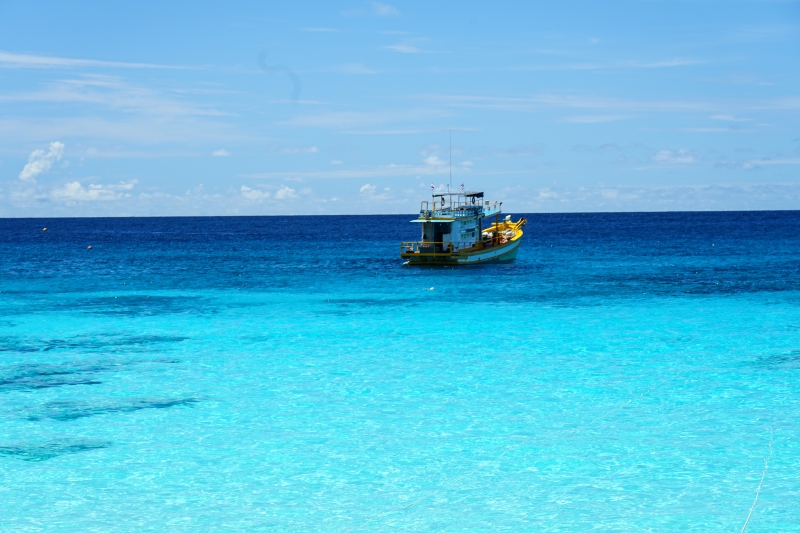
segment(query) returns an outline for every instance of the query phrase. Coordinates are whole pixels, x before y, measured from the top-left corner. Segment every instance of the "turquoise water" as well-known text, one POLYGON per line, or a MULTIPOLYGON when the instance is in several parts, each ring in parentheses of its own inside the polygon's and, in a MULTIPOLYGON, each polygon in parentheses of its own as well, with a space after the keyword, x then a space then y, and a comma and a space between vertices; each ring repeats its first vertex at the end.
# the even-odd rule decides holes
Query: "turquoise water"
POLYGON ((450 269, 401 266, 398 243, 415 235, 408 216, 348 217, 0 220, 0 531, 740 531, 752 510, 747 532, 798 531, 800 522, 800 212, 734 213, 532 215, 517 262, 450 269))

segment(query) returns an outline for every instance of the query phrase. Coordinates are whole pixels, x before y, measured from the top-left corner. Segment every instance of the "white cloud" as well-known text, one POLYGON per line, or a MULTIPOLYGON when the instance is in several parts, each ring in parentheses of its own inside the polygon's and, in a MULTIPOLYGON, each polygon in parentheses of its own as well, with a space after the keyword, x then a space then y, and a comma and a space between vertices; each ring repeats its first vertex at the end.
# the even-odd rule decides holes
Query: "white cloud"
POLYGON ((159 65, 143 63, 132 63, 65 58, 50 56, 45 56, 30 54, 19 54, 0 51, 0 68, 61 68, 84 67, 102 67, 121 68, 144 69, 187 69, 191 67, 188 67, 159 65))
POLYGON ((275 198, 279 200, 292 199, 296 199, 298 196, 296 190, 293 189, 285 185, 283 185, 275 194, 275 198))
POLYGON ((392 191, 388 186, 379 192, 376 186, 368 183, 359 188, 359 193, 364 197, 368 198, 370 203, 377 202, 375 201, 381 202, 393 199, 392 191))
POLYGON ((219 149, 212 152, 211 153, 212 156, 217 157, 226 157, 232 155, 227 150, 223 149, 219 149))
POLYGON ((53 189, 50 193, 50 199, 56 202, 63 202, 67 203, 93 201, 108 201, 117 200, 131 195, 127 191, 132 190, 137 180, 133 180, 129 182, 121 182, 115 185, 90 184, 87 189, 79 182, 75 181, 53 189))
POLYGON ((49 170, 54 162, 60 160, 63 155, 65 146, 62 142, 55 141, 50 144, 48 153, 41 149, 34 150, 30 155, 27 163, 19 175, 19 179, 25 181, 35 181, 36 176, 49 170))
POLYGON ((415 46, 408 44, 396 44, 394 45, 385 46, 382 48, 389 50, 402 53, 410 53, 412 54, 417 53, 421 53, 422 51, 421 49, 415 46))
POLYGON ((424 161, 426 165, 435 166, 441 166, 446 164, 446 162, 440 159, 438 156, 434 155, 430 155, 424 159, 424 161))
POLYGON ((743 118, 738 118, 732 115, 726 114, 716 114, 710 117, 713 120, 723 121, 736 122, 744 122, 751 121, 751 119, 743 118))
POLYGON ((342 161, 337 159, 332 159, 329 164, 332 165, 340 165, 343 163, 342 161))
POLYGON ((56 104, 77 104, 82 105, 91 104, 128 112, 133 112, 151 116, 222 116, 226 114, 205 106, 188 104, 184 101, 164 96, 157 91, 146 87, 131 84, 118 77, 103 75, 86 75, 73 79, 60 80, 44 90, 25 93, 0 95, 0 102, 44 102, 56 104))
POLYGON ((539 191, 536 200, 540 201, 552 199, 559 199, 559 194, 553 191, 548 188, 546 188, 539 191))
POLYGON ((399 11, 391 5, 385 4, 379 2, 373 1, 371 4, 373 14, 377 16, 382 16, 387 17, 400 15, 399 11))
POLYGON ((315 153, 319 151, 316 146, 311 146, 307 147, 284 147, 280 149, 280 153, 287 154, 315 153))
POLYGON ((248 187, 243 185, 240 190, 241 196, 249 200, 261 201, 262 200, 267 199, 272 195, 267 191, 263 191, 252 189, 248 187))
POLYGON ((652 161, 659 164, 685 164, 697 162, 698 160, 697 156, 685 150, 680 149, 675 151, 669 150, 661 150, 654 154, 651 158, 652 161))

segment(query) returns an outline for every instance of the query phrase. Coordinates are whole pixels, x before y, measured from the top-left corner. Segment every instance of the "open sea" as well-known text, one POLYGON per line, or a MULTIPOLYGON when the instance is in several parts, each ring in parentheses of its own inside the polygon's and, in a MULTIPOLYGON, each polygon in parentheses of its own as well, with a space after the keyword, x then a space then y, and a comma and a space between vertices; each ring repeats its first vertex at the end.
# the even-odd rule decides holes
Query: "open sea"
POLYGON ((418 237, 410 216, 0 219, 0 532, 384 532, 388 531, 627 532, 795 532, 800 530, 800 212, 711 212, 707 213, 532 214, 515 263, 452 268, 403 267, 398 242, 418 237))

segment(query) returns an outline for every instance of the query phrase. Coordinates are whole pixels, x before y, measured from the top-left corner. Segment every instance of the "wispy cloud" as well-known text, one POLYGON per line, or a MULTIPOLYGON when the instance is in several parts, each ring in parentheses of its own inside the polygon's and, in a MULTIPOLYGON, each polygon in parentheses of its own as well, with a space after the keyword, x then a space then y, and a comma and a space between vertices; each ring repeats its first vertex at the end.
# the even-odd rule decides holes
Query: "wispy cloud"
POLYGON ((571 116, 560 120, 560 122, 571 123, 587 124, 604 123, 617 121, 630 119, 634 117, 615 115, 583 115, 581 116, 571 116))
POLYGON ((697 133, 749 133, 756 130, 750 129, 746 129, 730 127, 692 127, 688 128, 683 128, 679 131, 683 131, 697 133))
MULTIPOLYGON (((362 178, 373 179, 390 177, 413 176, 429 176, 449 174, 450 169, 447 161, 439 157, 440 145, 431 145, 420 151, 423 165, 385 165, 376 167, 342 170, 330 170, 303 172, 265 172, 257 174, 248 174, 241 176, 248 178, 286 179, 316 179, 339 178, 362 178)), ((452 168, 453 173, 469 173, 472 162, 467 160, 452 168)), ((361 193, 367 192, 371 194, 375 190, 368 184, 362 187, 361 193)))
POLYGON ((675 150, 668 150, 664 149, 657 152, 651 157, 651 161, 658 164, 685 164, 697 162, 700 158, 696 154, 683 149, 675 150))
POLYGON ((753 120, 746 118, 739 118, 729 114, 716 114, 709 117, 713 120, 732 122, 747 122, 753 120))
POLYGON ((550 212, 642 211, 732 210, 767 209, 792 209, 800 199, 800 185, 791 183, 755 183, 751 184, 700 184, 696 185, 640 187, 634 186, 611 186, 560 188, 551 187, 537 189, 517 186, 501 189, 498 194, 509 199, 509 210, 520 212, 531 210, 550 212))
POLYGON ((176 143, 184 145, 188 142, 209 142, 213 143, 241 141, 245 138, 225 124, 188 117, 132 117, 124 116, 117 119, 90 117, 0 119, 0 139, 5 140, 40 142, 55 138, 77 138, 91 140, 94 144, 98 141, 131 142, 151 146, 161 143, 176 143))
POLYGON ((299 115, 278 123, 282 125, 301 127, 344 128, 352 128, 384 124, 425 120, 446 116, 450 114, 440 110, 413 109, 402 111, 350 112, 336 112, 308 115, 299 115))
POLYGON ((660 68, 669 68, 687 66, 692 66, 706 64, 706 61, 681 58, 674 58, 672 59, 653 61, 625 61, 614 64, 605 65, 604 68, 641 68, 645 69, 660 68))
POLYGON ((51 168, 53 163, 61 159, 63 155, 65 146, 60 142, 56 141, 50 143, 49 149, 46 153, 43 149, 34 150, 29 156, 27 163, 19 175, 19 179, 23 181, 35 182, 35 178, 40 174, 47 171, 51 168))
POLYGON ((370 68, 362 64, 358 63, 349 63, 346 64, 330 67, 329 71, 334 72, 345 74, 364 75, 372 74, 376 74, 380 72, 380 71, 370 68))
POLYGON ((343 16, 350 17, 370 16, 385 17, 395 17, 400 16, 400 12, 394 7, 388 4, 375 1, 372 1, 365 7, 351 9, 342 13, 343 16))
POLYGON ((480 67, 447 68, 435 67, 430 69, 431 72, 444 73, 466 73, 489 72, 525 72, 548 71, 585 71, 608 70, 643 69, 670 68, 706 64, 703 60, 679 59, 674 59, 651 61, 638 61, 634 60, 587 63, 564 63, 544 65, 496 65, 480 67))
POLYGON ((754 165, 800 165, 800 158, 778 159, 768 159, 763 159, 753 160, 749 162, 754 165))
POLYGON ((400 12, 395 8, 393 6, 375 1, 371 2, 372 13, 377 16, 386 17, 390 17, 399 16, 400 12))
POLYGON ((383 46, 382 49, 400 53, 410 54, 431 53, 441 53, 421 48, 422 45, 428 41, 428 39, 423 37, 409 37, 391 45, 383 46))
MULTIPOLYGON (((298 178, 307 179, 327 179, 364 178, 369 179, 389 177, 448 175, 449 169, 445 162, 434 157, 420 165, 398 165, 392 164, 384 166, 345 170, 308 171, 302 172, 295 171, 279 172, 268 172, 242 175, 241 177, 248 178, 273 179, 298 178)), ((469 172, 469 168, 453 166, 453 174, 469 172)))
POLYGON ((488 152, 492 155, 500 157, 527 157, 541 154, 543 150, 543 146, 519 146, 507 149, 503 148, 494 148, 488 152))
POLYGON ((136 63, 81 59, 68 58, 30 54, 23 54, 0 51, 0 68, 64 68, 87 67, 121 68, 128 69, 196 69, 199 67, 174 66, 144 63, 136 63))
POLYGON ((411 54, 421 53, 424 51, 419 48, 413 45, 407 44, 396 44, 392 45, 384 46, 383 49, 389 50, 397 52, 411 54))
POLYGON ((135 111, 139 113, 153 115, 202 115, 219 116, 227 114, 205 106, 189 104, 163 95, 155 90, 129 83, 122 78, 103 75, 89 75, 76 78, 57 81, 44 90, 13 94, 0 95, 0 102, 35 102, 93 104, 125 111, 135 111))
POLYGON ((274 146, 270 148, 270 151, 274 153, 287 154, 311 154, 318 153, 319 149, 315 146, 288 146, 280 147, 274 146))
POLYGON ((350 135, 411 135, 430 132, 433 131, 441 131, 441 128, 405 128, 383 129, 366 129, 344 130, 341 132, 350 135))
POLYGON ((219 149, 211 152, 212 157, 227 157, 231 155, 227 150, 223 149, 219 149))
POLYGON ((110 201, 117 200, 130 195, 130 192, 134 187, 136 180, 126 182, 122 182, 113 185, 91 184, 85 188, 78 180, 50 190, 50 199, 56 202, 72 203, 77 202, 110 201))
POLYGON ((537 111, 550 108, 564 108, 610 110, 623 110, 627 112, 648 111, 708 111, 714 108, 710 103, 673 100, 641 100, 609 98, 583 95, 538 94, 525 97, 450 95, 433 94, 418 97, 449 106, 471 108, 481 108, 521 112, 537 111))

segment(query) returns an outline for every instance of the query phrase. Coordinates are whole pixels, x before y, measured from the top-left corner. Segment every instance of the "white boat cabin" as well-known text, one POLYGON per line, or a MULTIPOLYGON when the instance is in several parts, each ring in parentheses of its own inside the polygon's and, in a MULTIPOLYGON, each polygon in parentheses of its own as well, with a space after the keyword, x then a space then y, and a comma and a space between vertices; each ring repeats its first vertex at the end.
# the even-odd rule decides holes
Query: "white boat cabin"
POLYGON ((502 202, 493 202, 485 201, 483 192, 462 192, 433 193, 432 201, 425 201, 421 203, 419 218, 411 222, 420 223, 421 231, 420 252, 454 252, 473 248, 486 237, 482 235, 483 219, 487 217, 500 217, 502 202))

